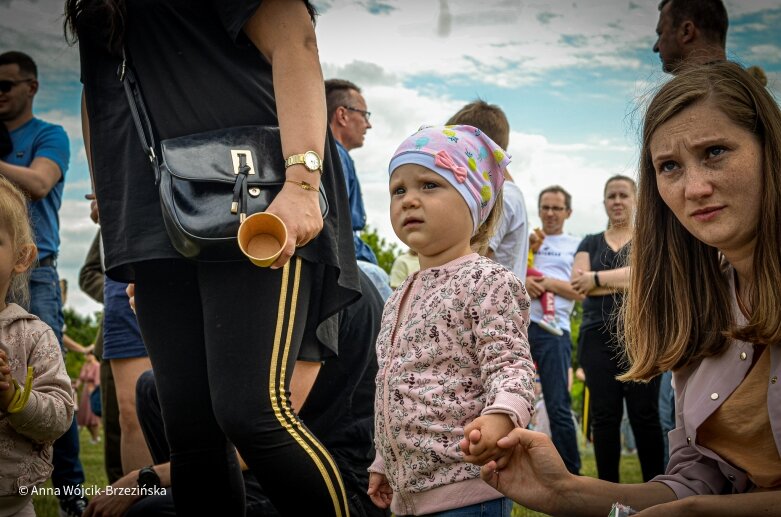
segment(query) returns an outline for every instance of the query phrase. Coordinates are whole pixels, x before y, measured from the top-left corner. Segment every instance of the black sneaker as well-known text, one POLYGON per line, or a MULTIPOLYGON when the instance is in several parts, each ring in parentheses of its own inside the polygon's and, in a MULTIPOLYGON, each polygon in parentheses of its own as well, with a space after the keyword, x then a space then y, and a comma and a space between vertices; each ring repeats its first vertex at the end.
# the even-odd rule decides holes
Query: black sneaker
POLYGON ((72 496, 65 496, 59 500, 59 517, 81 517, 88 505, 88 500, 82 496, 70 495, 72 496))

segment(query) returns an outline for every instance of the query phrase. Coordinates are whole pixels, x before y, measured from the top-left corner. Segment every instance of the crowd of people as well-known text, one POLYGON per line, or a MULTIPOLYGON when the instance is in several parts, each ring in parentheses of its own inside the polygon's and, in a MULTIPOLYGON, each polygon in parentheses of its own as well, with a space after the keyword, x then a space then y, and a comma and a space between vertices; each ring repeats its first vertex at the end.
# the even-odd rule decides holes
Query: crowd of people
MULTIPOLYGON (((522 184, 509 170, 509 121, 500 106, 472 101, 441 125, 419 127, 388 158, 389 217, 395 234, 408 248, 387 273, 360 234, 367 224, 359 176, 349 151, 362 146, 372 117, 360 86, 343 79, 322 80, 314 28, 317 12, 308 0, 166 1, 66 0, 65 25, 81 56, 82 126, 92 183, 90 218, 100 225, 80 275, 80 287, 105 308, 97 343, 87 348, 63 335, 62 294, 57 273, 59 210, 70 155, 64 129, 32 116, 38 85, 36 63, 22 51, 0 53, 0 401, 0 516, 35 516, 31 489, 51 478, 62 515, 96 517, 139 515, 510 516, 514 502, 553 515, 727 515, 770 514, 781 506, 781 328, 776 309, 781 300, 781 110, 757 71, 726 60, 727 14, 721 0, 661 0, 655 48, 672 78, 660 86, 645 110, 637 179, 615 174, 603 186, 607 229, 579 239, 563 229, 573 213, 573 197, 562 185, 549 185, 536 195, 541 228, 530 228, 522 184), (285 179, 266 209, 285 223, 288 238, 272 266, 184 257, 171 241, 158 186, 161 148, 153 142, 249 124, 278 127, 285 179), (590 394, 588 409, 598 478, 584 477, 570 393, 573 365, 570 316, 577 301, 584 307, 575 357, 590 394), (85 497, 77 488, 86 481, 79 457, 79 425, 98 443, 102 421, 107 478, 125 493, 85 497), (625 411, 631 424, 644 483, 620 484, 621 423, 625 411), (63 359, 66 348, 86 355, 75 393, 63 359), (546 434, 529 429, 535 410, 545 407, 546 434), (139 120, 136 102, 143 100, 147 110, 139 120)), ((238 169, 234 202, 242 191, 238 169)))

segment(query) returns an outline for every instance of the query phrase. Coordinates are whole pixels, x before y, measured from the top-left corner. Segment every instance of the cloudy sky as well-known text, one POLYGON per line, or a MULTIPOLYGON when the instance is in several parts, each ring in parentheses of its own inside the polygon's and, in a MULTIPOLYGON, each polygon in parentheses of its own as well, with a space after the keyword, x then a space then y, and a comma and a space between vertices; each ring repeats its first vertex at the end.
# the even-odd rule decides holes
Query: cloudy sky
MULTIPOLYGON (((526 197, 532 227, 540 224, 536 212, 536 194, 547 185, 559 183, 573 194, 574 211, 566 229, 577 236, 599 231, 607 224, 600 198, 604 181, 613 174, 635 175, 637 134, 644 99, 668 77, 661 72, 658 56, 651 52, 658 15, 657 0, 357 0, 316 0, 320 13, 317 32, 324 76, 349 79, 363 88, 374 126, 367 135, 365 146, 352 152, 362 184, 369 220, 388 239, 396 241, 388 220, 387 161, 399 142, 423 123, 441 123, 464 104, 479 97, 505 109, 512 128, 509 151, 513 158, 510 169, 526 197)), ((71 138, 72 156, 61 213, 62 239, 60 274, 74 286, 68 303, 82 313, 100 309, 76 288, 79 268, 96 229, 87 216, 89 183, 79 117, 78 51, 66 44, 62 34, 62 0, 0 0, 0 50, 20 49, 29 53, 39 62, 41 87, 34 106, 37 116, 63 125, 71 138)), ((781 94, 781 0, 727 0, 730 28, 727 44, 729 57, 744 64, 764 67, 777 100, 781 94)))

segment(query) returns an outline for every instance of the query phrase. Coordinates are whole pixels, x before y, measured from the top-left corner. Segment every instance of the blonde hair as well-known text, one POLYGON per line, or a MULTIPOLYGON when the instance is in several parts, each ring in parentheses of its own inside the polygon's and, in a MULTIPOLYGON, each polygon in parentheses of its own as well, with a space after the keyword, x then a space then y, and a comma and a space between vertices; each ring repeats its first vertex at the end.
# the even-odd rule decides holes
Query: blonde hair
POLYGON ((485 255, 488 251, 490 239, 495 233, 501 219, 503 207, 503 188, 496 193, 494 205, 486 219, 479 227, 475 235, 471 238, 470 243, 471 248, 480 255, 485 255))
POLYGON ((781 342, 781 317, 777 314, 781 300, 781 183, 781 111, 773 98, 761 83, 739 65, 725 61, 686 69, 661 88, 652 100, 646 112, 642 137, 636 223, 629 260, 632 273, 623 313, 623 327, 630 367, 620 380, 648 380, 663 371, 679 369, 707 357, 720 355, 727 349, 732 338, 755 343, 772 344, 781 342), (655 171, 649 150, 651 139, 660 126, 690 106, 705 101, 728 117, 736 125, 754 134, 762 146, 762 192, 759 207, 760 218, 754 231, 758 237, 752 263, 753 282, 748 296, 753 312, 746 327, 737 328, 731 310, 732 295, 724 275, 725 264, 718 250, 701 242, 685 229, 662 199, 657 188, 655 171))
MULTIPOLYGON (((35 251, 34 239, 28 212, 28 200, 24 193, 10 181, 0 175, 0 226, 8 231, 13 246, 12 251, 16 261, 23 259, 22 254, 31 252, 29 246, 35 251)), ((13 302, 26 306, 29 301, 29 277, 31 272, 29 268, 24 273, 13 273, 6 296, 6 302, 13 302)))

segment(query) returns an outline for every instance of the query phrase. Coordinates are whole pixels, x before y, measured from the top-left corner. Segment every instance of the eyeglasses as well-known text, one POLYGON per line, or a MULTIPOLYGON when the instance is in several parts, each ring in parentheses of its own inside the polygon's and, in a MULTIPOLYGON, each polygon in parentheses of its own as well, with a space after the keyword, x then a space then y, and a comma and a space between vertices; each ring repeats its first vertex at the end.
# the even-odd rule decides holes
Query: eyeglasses
POLYGON ((542 205, 541 207, 540 205, 540 212, 546 212, 551 211, 557 213, 561 212, 566 210, 566 208, 567 207, 542 205))
POLYGON ((341 106, 348 110, 360 113, 365 119, 368 123, 370 121, 371 113, 370 111, 363 110, 349 106, 341 106))
POLYGON ((9 92, 16 86, 21 83, 34 81, 34 79, 23 79, 18 81, 10 80, 0 80, 0 92, 5 93, 9 92))

